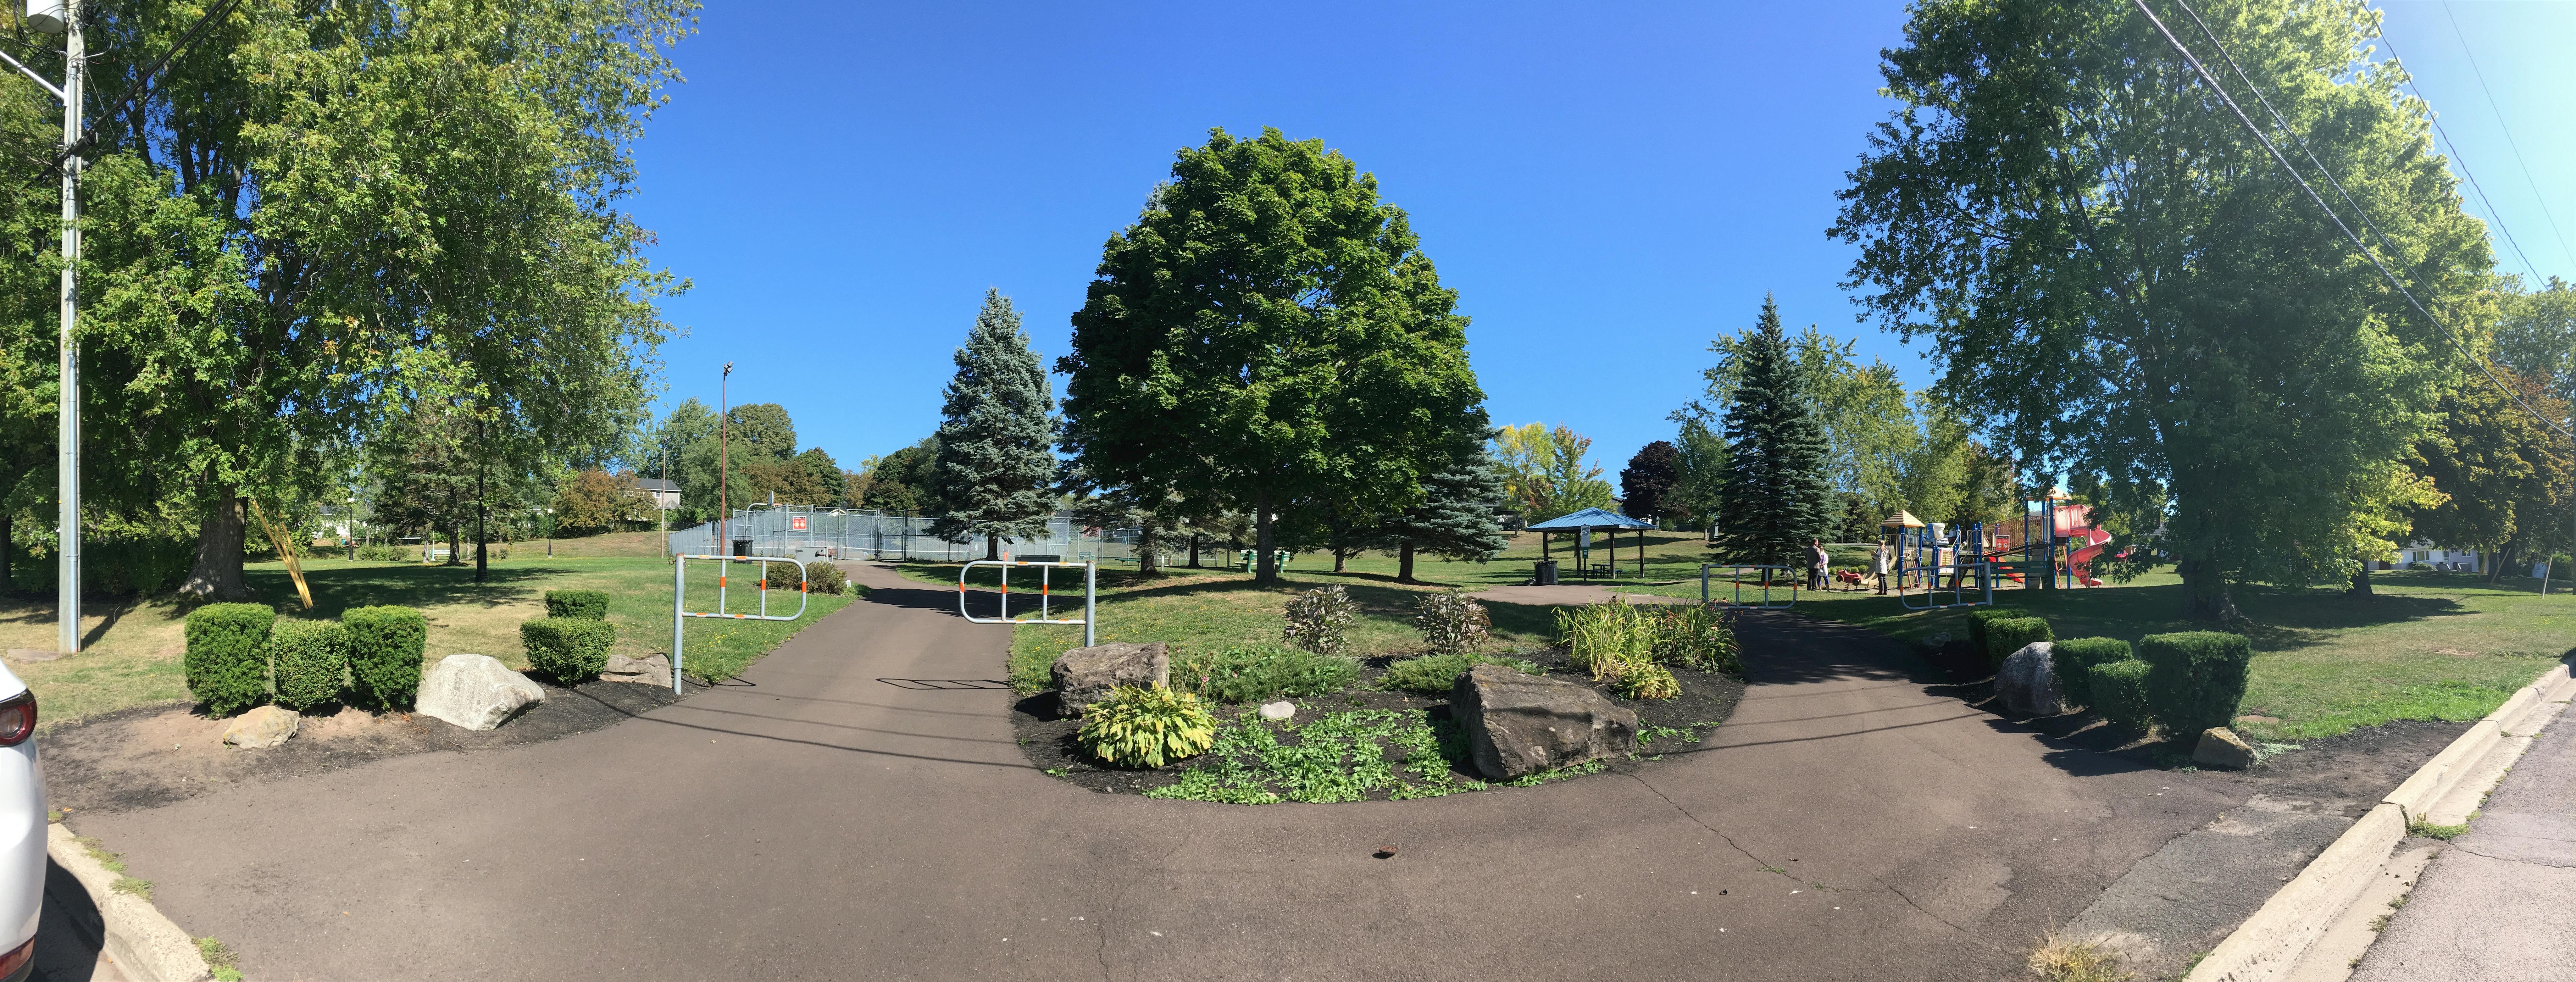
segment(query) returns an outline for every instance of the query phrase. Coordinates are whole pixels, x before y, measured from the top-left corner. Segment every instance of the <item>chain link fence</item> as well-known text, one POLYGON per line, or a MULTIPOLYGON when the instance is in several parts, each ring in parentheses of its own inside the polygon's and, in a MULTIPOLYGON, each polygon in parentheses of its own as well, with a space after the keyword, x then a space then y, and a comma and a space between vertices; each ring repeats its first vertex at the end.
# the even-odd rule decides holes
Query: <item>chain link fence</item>
MULTIPOLYGON (((980 537, 970 542, 948 542, 930 532, 934 519, 866 511, 817 510, 804 506, 788 505, 737 510, 723 534, 738 542, 747 541, 750 554, 837 559, 960 561, 985 558, 985 544, 980 537)), ((1136 530, 1086 528, 1072 518, 1049 518, 1045 538, 1002 542, 1001 549, 1017 557, 1054 555, 1070 562, 1134 563, 1136 530)), ((718 540, 715 522, 671 531, 670 549, 675 553, 724 554, 734 550, 718 540)), ((1187 544, 1159 543, 1160 564, 1175 565, 1186 561, 1187 544)), ((1203 547, 1203 561, 1222 562, 1222 548, 1203 547)))

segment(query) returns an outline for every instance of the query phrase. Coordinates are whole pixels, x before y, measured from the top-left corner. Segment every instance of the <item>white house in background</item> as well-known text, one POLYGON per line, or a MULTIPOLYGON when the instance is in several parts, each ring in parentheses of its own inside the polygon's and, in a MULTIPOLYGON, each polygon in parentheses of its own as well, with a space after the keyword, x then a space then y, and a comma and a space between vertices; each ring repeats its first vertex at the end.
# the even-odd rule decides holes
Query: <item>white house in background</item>
POLYGON ((2376 568, 2383 570, 2412 568, 2413 563, 2424 563, 2436 570, 2468 572, 2484 572, 2482 558, 2476 550, 2451 548, 2436 546, 2427 540, 2419 539, 2409 543, 2389 559, 2381 559, 2376 568))
POLYGON ((664 510, 674 510, 680 508, 681 488, 676 482, 662 479, 638 479, 637 484, 641 491, 653 501, 656 508, 664 510))

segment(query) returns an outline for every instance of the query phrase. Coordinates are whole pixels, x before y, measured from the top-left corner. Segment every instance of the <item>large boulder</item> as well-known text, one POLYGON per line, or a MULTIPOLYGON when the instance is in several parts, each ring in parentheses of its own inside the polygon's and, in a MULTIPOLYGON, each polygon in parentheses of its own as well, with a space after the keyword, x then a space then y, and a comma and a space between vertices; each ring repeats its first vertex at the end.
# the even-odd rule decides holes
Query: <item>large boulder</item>
POLYGON ((421 679, 415 707, 417 712, 471 730, 491 730, 545 699, 544 689, 494 658, 477 654, 454 654, 441 659, 421 679))
POLYGON ((2203 732, 2193 754, 2193 761, 2200 766, 2224 769, 2243 769, 2252 765, 2257 760, 2254 748, 2227 727, 2212 727, 2203 732))
POLYGON ((640 659, 610 654, 600 674, 601 681, 636 683, 668 688, 672 683, 669 661, 667 655, 657 654, 640 659))
POLYGON ((1639 716, 1594 689, 1574 682, 1529 675, 1496 665, 1477 665, 1458 677, 1451 694, 1451 715, 1467 738, 1475 767, 1492 781, 1508 780, 1547 770, 1633 753, 1638 747, 1639 716))
POLYGON ((1995 691, 2010 715, 2022 717, 2054 716, 2065 711, 2063 686, 2054 674, 2051 641, 2029 643, 2006 658, 1995 678, 1995 691))
POLYGON ((267 748, 282 744, 297 732, 301 719, 297 712, 273 705, 264 705, 252 709, 235 719, 226 729, 221 738, 223 743, 249 749, 267 748))
POLYGON ((1069 650, 1057 658, 1051 666, 1051 680, 1059 695, 1060 712, 1067 716, 1082 714, 1090 704, 1106 697, 1113 688, 1123 685, 1147 686, 1167 684, 1170 664, 1165 643, 1114 642, 1069 650))

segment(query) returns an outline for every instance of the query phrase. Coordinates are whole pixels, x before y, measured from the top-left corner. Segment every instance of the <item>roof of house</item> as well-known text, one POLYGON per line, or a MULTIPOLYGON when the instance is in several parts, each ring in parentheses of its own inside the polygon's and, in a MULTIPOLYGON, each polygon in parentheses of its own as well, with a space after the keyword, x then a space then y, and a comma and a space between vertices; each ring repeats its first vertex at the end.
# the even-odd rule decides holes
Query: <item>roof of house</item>
POLYGON ((678 492, 682 489, 676 482, 662 479, 639 479, 637 483, 642 490, 657 492, 678 492))
POLYGON ((1538 531, 1571 530, 1587 528, 1653 529, 1654 525, 1649 522, 1597 508, 1589 508, 1562 516, 1529 525, 1527 529, 1538 531))

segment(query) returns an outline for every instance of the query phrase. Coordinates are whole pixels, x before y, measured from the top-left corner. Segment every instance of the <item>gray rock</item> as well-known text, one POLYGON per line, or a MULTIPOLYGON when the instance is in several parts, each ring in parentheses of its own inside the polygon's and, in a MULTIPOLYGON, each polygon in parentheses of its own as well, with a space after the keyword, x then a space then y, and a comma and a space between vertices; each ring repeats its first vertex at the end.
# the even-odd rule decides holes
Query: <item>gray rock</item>
POLYGON ((2006 658, 1995 678, 1995 690, 2009 714, 2022 717, 2053 716, 2065 711, 2063 687, 2053 672, 2051 641, 2030 643, 2006 658))
POLYGON ((1107 696, 1112 688, 1122 685, 1160 685, 1168 683, 1169 659, 1164 643, 1115 642, 1070 650, 1059 656, 1051 665, 1051 680, 1059 695, 1060 713, 1068 716, 1081 714, 1091 704, 1107 696))
POLYGON ((297 732, 300 724, 300 715, 294 711, 273 705, 263 705, 246 712, 227 727, 221 738, 223 743, 249 749, 273 747, 283 743, 297 732))
POLYGON ((1495 665, 1476 665, 1457 679, 1451 695, 1451 713, 1468 739, 1475 767, 1491 780, 1509 780, 1542 771, 1635 752, 1640 718, 1594 689, 1573 682, 1525 674, 1495 665))
POLYGON ((610 654, 600 676, 603 681, 636 683, 668 688, 672 683, 669 661, 667 655, 657 654, 640 659, 610 654))
POLYGON ((469 730, 491 730, 546 698, 541 687, 495 659, 479 654, 454 654, 441 659, 422 677, 415 711, 469 730))
POLYGON ((2227 727, 2212 727, 2203 732, 2193 754, 2193 761, 2200 766, 2224 769, 2242 769, 2252 765, 2256 758, 2254 748, 2227 727))
POLYGON ((1278 721, 1290 719, 1294 716, 1296 708, 1293 702, 1282 700, 1263 704, 1259 708, 1259 714, 1264 720, 1278 721))

